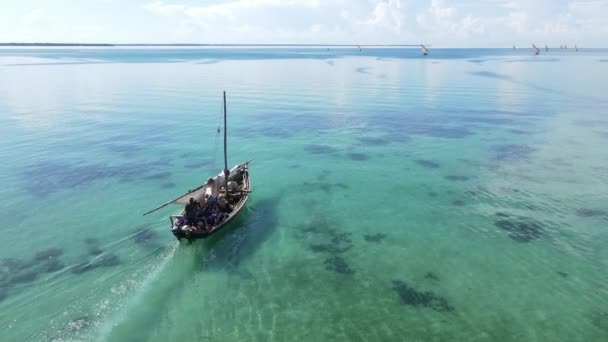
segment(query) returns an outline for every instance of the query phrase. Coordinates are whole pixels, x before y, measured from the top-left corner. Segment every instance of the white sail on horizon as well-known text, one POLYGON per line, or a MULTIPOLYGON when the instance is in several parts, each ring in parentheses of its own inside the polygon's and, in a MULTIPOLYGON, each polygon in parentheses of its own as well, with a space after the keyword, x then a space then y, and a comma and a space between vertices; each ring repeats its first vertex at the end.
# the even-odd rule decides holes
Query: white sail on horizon
POLYGON ((429 54, 429 49, 425 46, 422 44, 420 44, 422 53, 424 54, 422 55, 426 55, 425 56, 429 54))
POLYGON ((539 49, 534 45, 536 44, 532 44, 533 50, 535 55, 539 55, 540 53, 540 49, 539 49))

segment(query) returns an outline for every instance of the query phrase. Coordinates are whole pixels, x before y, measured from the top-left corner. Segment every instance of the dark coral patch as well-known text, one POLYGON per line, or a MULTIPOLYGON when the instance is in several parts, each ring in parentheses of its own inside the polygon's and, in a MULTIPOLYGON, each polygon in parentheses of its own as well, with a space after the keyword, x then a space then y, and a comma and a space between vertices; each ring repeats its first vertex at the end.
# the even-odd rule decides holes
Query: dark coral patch
POLYGON ((331 146, 326 145, 314 144, 309 144, 311 145, 307 145, 303 148, 308 152, 314 154, 332 154, 338 152, 336 151, 338 150, 331 146))
POLYGON ((510 129, 509 132, 513 134, 522 135, 531 135, 536 133, 536 132, 524 130, 518 129, 510 129))
POLYGON ((313 244, 308 247, 314 252, 319 253, 323 253, 340 254, 345 252, 349 250, 352 246, 352 245, 345 246, 341 247, 339 245, 333 244, 313 244))
POLYGON ((110 267, 117 266, 120 264, 120 260, 117 255, 111 254, 104 254, 100 256, 93 259, 92 264, 96 267, 110 267))
POLYGON ((94 268, 90 262, 81 262, 81 263, 74 265, 71 270, 73 274, 79 274, 84 273, 93 269, 95 269, 94 268))
POLYGON ((347 157, 352 160, 359 161, 363 161, 369 159, 369 157, 368 155, 363 153, 352 152, 347 154, 347 157))
POLYGON ((580 217, 590 218, 591 217, 604 217, 608 218, 608 210, 595 209, 587 208, 581 208, 576 210, 576 214, 580 217))
POLYGON ((72 269, 72 273, 79 274, 96 269, 102 267, 111 267, 116 266, 120 264, 120 259, 116 255, 110 254, 104 254, 95 258, 90 261, 86 261, 73 266, 72 269))
POLYGON ((169 161, 163 161, 144 163, 126 163, 117 165, 97 164, 86 164, 75 161, 70 163, 51 161, 44 161, 27 167, 23 174, 25 177, 27 190, 38 195, 45 195, 66 189, 72 189, 79 186, 84 186, 101 179, 105 179, 117 177, 124 181, 128 181, 138 178, 144 177, 158 171, 158 168, 162 165, 167 165, 169 161))
POLYGON ((443 177, 446 179, 452 181, 460 182, 469 180, 469 177, 465 176, 457 175, 450 175, 443 177))
POLYGON ((440 167, 440 164, 437 163, 433 161, 421 159, 419 159, 415 162, 419 165, 425 168, 431 169, 435 169, 440 167))
POLYGON ((436 311, 443 312, 449 312, 454 310, 454 309, 445 298, 436 295, 430 291, 419 291, 410 286, 406 282, 399 280, 393 280, 393 290, 395 290, 399 296, 403 304, 410 305, 409 306, 430 308, 436 311))
POLYGON ((63 254, 63 250, 58 248, 52 248, 38 252, 35 256, 35 260, 41 261, 51 259, 57 258, 63 254))
POLYGON ((495 221, 495 225, 500 228, 508 232, 509 237, 514 240, 518 242, 529 242, 536 239, 540 238, 543 234, 543 229, 541 225, 532 219, 520 217, 511 217, 509 218, 505 218, 495 221))
POLYGON ((28 283, 32 282, 37 279, 38 275, 39 274, 35 271, 31 270, 32 271, 28 271, 20 273, 15 274, 10 277, 9 282, 12 284, 17 284, 28 283))
POLYGON ((170 178, 172 174, 169 172, 159 172, 161 173, 156 173, 143 177, 145 179, 154 180, 165 179, 170 178))
POLYGON ((96 246, 90 246, 88 251, 89 255, 90 255, 94 256, 99 255, 103 253, 103 251, 100 247, 96 246))
POLYGON ((495 146, 493 149, 495 153, 495 159, 499 161, 512 162, 525 160, 529 159, 531 154, 537 150, 527 145, 509 144, 511 145, 503 145, 495 146))
POLYGON ((199 169, 210 165, 211 163, 206 161, 204 162, 194 162, 188 163, 184 165, 184 168, 191 169, 199 169))
POLYGON ((333 256, 325 260, 324 262, 326 270, 334 271, 335 272, 340 274, 351 275, 355 273, 355 272, 346 262, 342 257, 337 256, 333 256))
POLYGON ((341 183, 336 183, 332 184, 332 186, 340 189, 345 190, 350 188, 347 184, 341 183))
POLYGON ((455 206, 465 206, 466 204, 466 202, 462 200, 455 200, 451 203, 455 206))
POLYGON ((432 272, 427 272, 425 275, 425 279, 436 281, 440 281, 440 279, 438 275, 436 273, 432 272))
POLYGON ((143 149, 143 147, 138 145, 132 144, 131 144, 130 144, 108 143, 110 144, 105 144, 105 146, 109 151, 117 153, 123 154, 126 156, 132 156, 143 149))
POLYGON ((7 269, 10 273, 28 269, 38 264, 36 260, 25 260, 14 258, 7 258, 0 261, 0 265, 7 269))
POLYGON ((569 275, 567 273, 560 271, 556 271, 557 274, 564 278, 567 278, 569 275))
POLYGON ((47 262, 43 265, 43 269, 44 271, 49 273, 58 271, 64 268, 65 266, 59 259, 55 258, 52 258, 47 260, 47 262))
POLYGON ((376 233, 378 234, 368 235, 364 235, 364 239, 368 242, 377 243, 382 242, 387 236, 386 234, 380 233, 376 233))
POLYGON ((331 241, 333 244, 337 244, 346 243, 348 244, 352 242, 352 240, 350 236, 353 234, 349 233, 342 233, 330 232, 331 237, 331 241))
POLYGON ((388 145, 390 142, 387 140, 382 138, 370 137, 360 137, 356 139, 361 143, 365 145, 374 146, 381 146, 388 145))
POLYGON ((98 244, 99 240, 96 238, 87 238, 84 240, 86 244, 93 245, 98 244))

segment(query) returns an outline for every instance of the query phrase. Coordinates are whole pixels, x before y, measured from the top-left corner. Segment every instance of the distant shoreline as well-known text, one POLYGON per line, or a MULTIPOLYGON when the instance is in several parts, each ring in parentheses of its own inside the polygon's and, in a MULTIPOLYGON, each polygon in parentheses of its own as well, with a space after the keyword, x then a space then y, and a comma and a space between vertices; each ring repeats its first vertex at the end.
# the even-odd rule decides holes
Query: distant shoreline
MULTIPOLYGON (((421 44, 327 44, 200 44, 192 43, 158 44, 130 43, 121 44, 103 43, 23 43, 24 42, 16 43, 13 42, 9 43, 0 43, 0 48, 13 47, 106 47, 110 48, 115 47, 168 47, 214 47, 218 48, 225 47, 232 47, 236 48, 241 47, 277 47, 328 48, 420 48, 421 44)), ((429 44, 424 46, 434 49, 475 49, 479 50, 488 49, 499 49, 512 50, 512 47, 447 47, 439 48, 429 44)), ((607 49, 602 47, 589 47, 583 48, 579 47, 579 50, 582 49, 588 50, 593 49, 607 49)), ((563 50, 558 47, 549 47, 553 50, 563 50)), ((522 47, 516 50, 524 50, 529 48, 522 47)), ((573 47, 567 50, 574 50, 573 47)))
POLYGON ((145 44, 137 43, 119 44, 97 43, 0 43, 0 46, 49 47, 126 47, 135 47, 139 46, 144 47, 289 47, 293 46, 306 47, 376 47, 419 47, 419 44, 412 45, 398 44, 379 44, 369 45, 347 44, 196 44, 192 43, 174 44, 145 44))

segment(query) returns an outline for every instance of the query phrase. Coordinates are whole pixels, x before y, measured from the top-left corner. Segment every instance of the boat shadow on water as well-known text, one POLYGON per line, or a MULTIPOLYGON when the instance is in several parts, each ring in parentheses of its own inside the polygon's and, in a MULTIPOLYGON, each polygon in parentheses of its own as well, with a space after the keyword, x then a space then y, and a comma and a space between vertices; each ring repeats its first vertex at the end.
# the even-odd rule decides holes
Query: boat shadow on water
POLYGON ((202 245, 201 251, 202 269, 206 271, 213 271, 224 270, 230 272, 234 272, 240 276, 248 278, 253 277, 250 273, 239 268, 242 261, 250 259, 272 235, 277 228, 277 208, 280 201, 280 196, 258 200, 252 198, 250 203, 244 209, 227 227, 207 239, 192 243, 202 245))

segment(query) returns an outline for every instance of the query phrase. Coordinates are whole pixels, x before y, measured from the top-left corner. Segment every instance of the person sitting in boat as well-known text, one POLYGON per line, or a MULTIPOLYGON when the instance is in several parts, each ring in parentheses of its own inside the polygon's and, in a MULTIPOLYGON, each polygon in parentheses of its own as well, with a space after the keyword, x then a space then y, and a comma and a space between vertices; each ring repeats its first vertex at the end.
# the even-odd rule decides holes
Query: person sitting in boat
POLYGON ((226 213, 230 213, 232 211, 232 207, 228 199, 225 187, 221 186, 219 191, 218 200, 218 206, 221 211, 226 213))
POLYGON ((192 197, 189 199, 189 203, 185 206, 185 215, 186 219, 191 226, 195 225, 197 221, 197 215, 200 208, 197 202, 192 197))
POLYGON ((211 228, 215 224, 215 220, 213 216, 213 211, 214 207, 217 207, 217 198, 215 197, 209 197, 206 193, 204 197, 206 203, 204 207, 203 206, 199 212, 200 219, 201 218, 202 219, 207 227, 207 228, 211 228))
POLYGON ((229 203, 233 205, 237 204, 240 199, 242 193, 240 188, 237 182, 233 181, 229 181, 228 184, 227 198, 229 203))
POLYGON ((207 181, 208 186, 207 187, 205 191, 205 196, 208 198, 213 197, 216 195, 215 186, 215 181, 213 178, 209 178, 207 181))
POLYGON ((227 214, 221 210, 217 204, 212 208, 211 216, 211 220, 212 219, 214 223, 212 224, 216 225, 222 222, 227 216, 227 214))
POLYGON ((205 219, 208 224, 209 228, 213 227, 222 221, 224 213, 221 212, 218 207, 216 203, 215 205, 209 206, 207 211, 206 214, 205 219))

